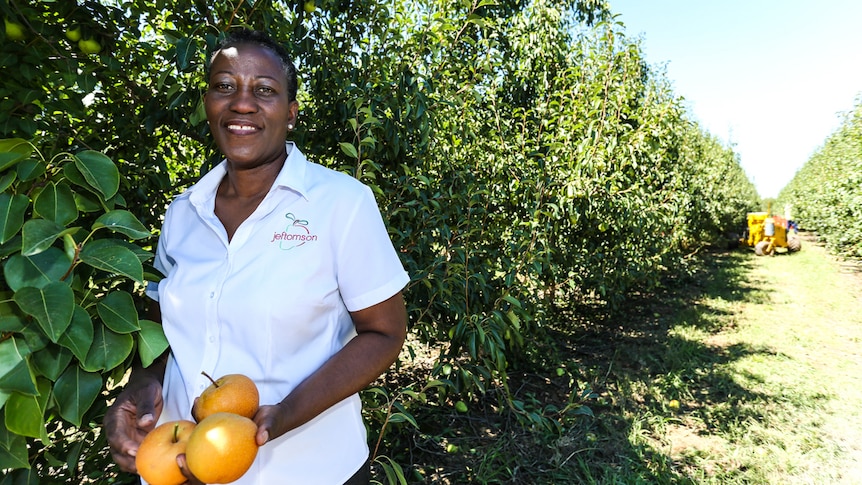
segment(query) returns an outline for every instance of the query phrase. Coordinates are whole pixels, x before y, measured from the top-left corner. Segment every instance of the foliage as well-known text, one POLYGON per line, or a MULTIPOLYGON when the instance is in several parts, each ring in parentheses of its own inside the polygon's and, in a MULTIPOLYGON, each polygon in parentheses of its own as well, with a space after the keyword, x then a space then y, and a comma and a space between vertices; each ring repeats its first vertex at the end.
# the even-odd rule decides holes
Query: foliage
MULTIPOLYGON (((118 191, 121 176, 115 164, 103 153, 87 150, 74 154, 62 152, 48 158, 23 139, 0 139, 0 176, 5 190, 0 195, 0 226, 3 264, 2 299, 0 311, 0 413, 4 422, 0 444, 0 469, 24 469, 9 476, 26 476, 31 468, 45 476, 57 465, 56 451, 68 446, 69 433, 77 429, 87 432, 98 426, 98 414, 105 404, 95 404, 110 380, 117 381, 134 357, 147 365, 168 346, 159 324, 139 318, 133 295, 145 279, 145 264, 152 255, 129 241, 147 239, 151 232, 126 208, 123 196, 118 191)), ((78 479, 78 466, 68 466, 68 479, 78 479)), ((59 462, 74 464, 77 460, 65 461, 81 452, 80 446, 59 462)))
POLYGON ((622 313, 612 314, 596 308, 580 308, 555 326, 555 340, 544 343, 547 355, 554 354, 565 362, 562 371, 542 362, 509 376, 516 399, 562 424, 560 432, 552 433, 540 427, 518 425, 510 414, 495 409, 493 399, 471 399, 467 415, 445 406, 426 412, 410 407, 421 427, 410 435, 411 483, 556 484, 711 484, 841 482, 859 465, 852 448, 840 444, 853 441, 862 426, 862 389, 852 384, 862 362, 849 357, 862 333, 862 314, 857 310, 859 291, 816 244, 793 258, 754 258, 746 251, 703 251, 692 257, 703 262, 697 272, 666 285, 659 293, 626 301, 622 313), (595 413, 591 416, 552 412, 552 407, 563 409, 591 384, 593 395, 584 401, 595 413))
POLYGON ((792 215, 802 228, 815 231, 831 250, 844 256, 854 258, 862 258, 862 185, 862 99, 847 115, 841 127, 829 137, 796 174, 779 195, 778 200, 781 205, 788 204, 792 205, 792 215))
MULTIPOLYGON (((94 193, 69 168, 22 179, 31 153, 3 158, 3 204, 29 220, 48 220, 34 197, 51 186, 62 214, 85 198, 102 200, 56 222, 69 236, 42 242, 45 254, 65 257, 68 243, 86 247, 112 237, 88 237, 82 229, 124 207, 149 232, 157 230, 166 202, 218 160, 203 116, 201 98, 207 53, 230 27, 244 25, 267 30, 294 53, 301 77, 299 126, 292 136, 313 160, 353 175, 373 187, 412 281, 406 291, 409 306, 412 354, 431 353, 430 369, 416 383, 364 394, 378 448, 376 463, 393 482, 402 480, 403 433, 420 425, 413 416, 461 400, 489 399, 520 423, 560 434, 563 425, 554 412, 521 397, 508 387, 510 373, 542 362, 556 368, 555 356, 543 355, 549 325, 577 303, 592 302, 617 310, 633 294, 655 290, 670 276, 688 268, 688 255, 736 224, 757 197, 734 153, 693 124, 661 72, 648 66, 638 43, 627 37, 602 0, 403 0, 396 2, 316 0, 312 12, 301 1, 83 0, 72 2, 4 0, 0 13, 23 26, 23 39, 6 38, 0 62, 6 74, 0 89, 0 137, 27 139, 4 147, 38 146, 54 156, 43 163, 75 167, 89 156, 113 160, 120 176, 115 194, 94 193), (74 41, 74 32, 99 45, 98 54, 74 41)), ((104 317, 95 310, 128 293, 137 307, 136 274, 91 276, 84 262, 74 265, 75 278, 53 286, 72 286, 74 304, 88 310, 96 329, 104 317)), ((43 470, 38 445, 22 456, 21 439, 39 439, 30 431, 0 441, 0 452, 14 449, 20 464, 43 470)), ((125 337, 111 369, 84 368, 99 378, 99 387, 126 371, 132 356, 125 337)), ((95 427, 105 399, 95 396, 62 429, 95 427)), ((27 249, 8 222, 3 264, 27 249)), ((151 241, 122 233, 115 238, 142 260, 151 241)), ((46 422, 55 417, 38 381, 34 393, 46 422)), ((66 450, 51 467, 76 463, 74 450, 66 450)), ((26 341, 24 329, 4 332, 7 341, 26 341)), ((572 399, 572 409, 582 409, 582 399, 572 399)), ((12 289, 9 269, 3 284, 12 289)))
POLYGON ((729 148, 722 146, 714 136, 700 131, 695 125, 687 134, 688 141, 684 146, 686 164, 683 170, 689 207, 686 220, 679 221, 689 230, 685 236, 688 241, 716 241, 722 238, 725 232, 735 231, 740 234, 746 225, 746 213, 761 210, 761 201, 753 184, 748 178, 741 166, 738 156, 729 148))

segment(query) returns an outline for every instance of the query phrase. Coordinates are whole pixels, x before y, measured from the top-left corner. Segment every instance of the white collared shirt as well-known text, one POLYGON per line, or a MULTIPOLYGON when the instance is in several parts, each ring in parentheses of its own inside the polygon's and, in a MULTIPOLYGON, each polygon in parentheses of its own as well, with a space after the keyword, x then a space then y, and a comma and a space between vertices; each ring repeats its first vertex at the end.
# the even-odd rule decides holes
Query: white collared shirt
MULTIPOLYGON (((167 210, 156 254, 155 266, 167 275, 149 295, 159 301, 164 329, 172 348, 163 388, 165 403, 159 422, 190 418, 191 403, 209 383, 202 370, 214 377, 240 372, 254 379, 260 391, 262 404, 276 404, 356 335, 349 313, 382 302, 401 290, 409 280, 390 240, 371 190, 352 177, 310 162, 289 142, 287 159, 272 188, 254 212, 239 226, 230 242, 214 211, 216 189, 226 173, 226 161, 215 167, 196 184, 175 199, 167 210)), ((255 464, 237 484, 297 483, 331 485, 345 482, 364 462, 369 454, 358 394, 332 407, 310 422, 261 447, 255 464)))

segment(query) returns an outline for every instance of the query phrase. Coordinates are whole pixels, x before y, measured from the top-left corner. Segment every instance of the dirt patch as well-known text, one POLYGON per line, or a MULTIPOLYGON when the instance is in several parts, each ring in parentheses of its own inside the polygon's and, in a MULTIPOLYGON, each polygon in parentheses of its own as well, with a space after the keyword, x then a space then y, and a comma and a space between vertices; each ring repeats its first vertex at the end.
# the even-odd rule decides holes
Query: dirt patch
POLYGON ((679 457, 690 454, 701 452, 709 454, 714 454, 725 453, 727 442, 722 438, 705 434, 703 430, 700 431, 689 425, 669 425, 667 433, 667 439, 670 444, 670 452, 673 457, 679 457))

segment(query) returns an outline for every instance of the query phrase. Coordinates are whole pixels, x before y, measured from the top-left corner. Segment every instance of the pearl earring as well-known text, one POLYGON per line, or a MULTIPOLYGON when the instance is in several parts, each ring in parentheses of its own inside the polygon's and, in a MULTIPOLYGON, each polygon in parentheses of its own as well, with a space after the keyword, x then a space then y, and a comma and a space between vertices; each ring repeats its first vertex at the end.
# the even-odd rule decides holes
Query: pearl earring
POLYGON ((288 124, 287 127, 289 130, 293 130, 294 129, 294 125, 292 124, 288 124))

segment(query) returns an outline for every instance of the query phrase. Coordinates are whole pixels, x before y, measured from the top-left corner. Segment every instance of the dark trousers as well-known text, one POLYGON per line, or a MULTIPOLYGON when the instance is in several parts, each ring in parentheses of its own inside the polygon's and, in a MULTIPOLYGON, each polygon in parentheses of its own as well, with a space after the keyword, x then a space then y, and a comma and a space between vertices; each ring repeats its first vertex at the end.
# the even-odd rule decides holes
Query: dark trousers
POLYGON ((364 465, 349 479, 345 483, 344 485, 369 485, 371 476, 370 471, 370 462, 366 461, 364 465))

